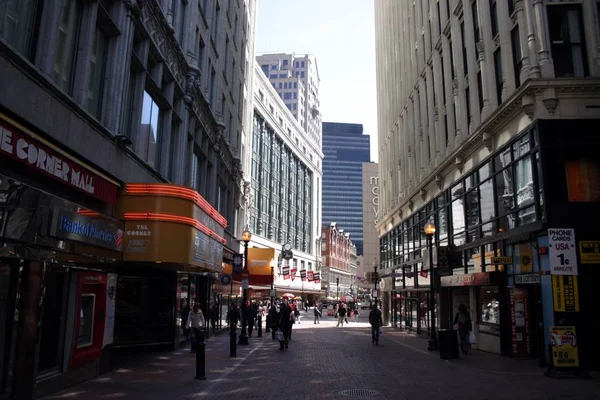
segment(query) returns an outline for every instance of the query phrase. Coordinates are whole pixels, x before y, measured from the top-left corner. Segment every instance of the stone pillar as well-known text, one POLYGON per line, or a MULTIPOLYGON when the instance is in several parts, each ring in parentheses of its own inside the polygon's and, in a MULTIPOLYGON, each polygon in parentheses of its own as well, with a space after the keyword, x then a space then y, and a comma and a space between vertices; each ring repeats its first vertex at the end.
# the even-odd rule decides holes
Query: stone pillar
MULTIPOLYGON (((553 61, 550 55, 550 42, 547 27, 548 27, 547 12, 546 6, 544 4, 543 0, 533 0, 535 24, 535 31, 539 41, 538 46, 539 61, 541 76, 545 78, 554 78, 555 74, 554 73, 553 61)), ((585 36, 585 31, 581 33, 585 36)), ((584 19, 586 14, 584 12, 584 19)), ((583 6, 585 9, 585 4, 583 6)))
POLYGON ((496 92, 491 90, 495 88, 495 77, 493 65, 493 53, 495 44, 492 36, 491 27, 487 22, 492 20, 488 1, 478 1, 478 10, 482 40, 477 44, 478 58, 480 65, 483 94, 483 104, 481 120, 484 121, 497 105, 497 100, 495 95, 489 95, 496 92))
POLYGON ((539 63, 538 58, 538 48, 535 30, 534 13, 533 7, 532 0, 523 0, 524 6, 524 10, 526 18, 527 23, 526 24, 527 29, 528 45, 527 50, 529 54, 530 60, 529 78, 541 78, 541 72, 539 63))
POLYGON ((527 27, 526 18, 524 10, 523 0, 517 0, 515 3, 515 11, 517 19, 519 31, 519 40, 521 52, 521 63, 522 65, 520 73, 520 82, 524 82, 529 76, 530 64, 529 66, 530 61, 528 49, 527 39, 527 27))

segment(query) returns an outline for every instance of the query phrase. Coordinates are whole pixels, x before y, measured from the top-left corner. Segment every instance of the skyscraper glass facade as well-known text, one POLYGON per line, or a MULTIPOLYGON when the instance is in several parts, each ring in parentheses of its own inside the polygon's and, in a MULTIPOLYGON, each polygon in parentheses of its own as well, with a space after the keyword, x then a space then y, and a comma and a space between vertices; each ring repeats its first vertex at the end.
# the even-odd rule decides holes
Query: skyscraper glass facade
POLYGON ((251 186, 252 190, 250 216, 250 230, 260 236, 281 243, 290 243, 294 249, 305 252, 311 252, 312 186, 312 172, 284 143, 259 114, 255 113, 254 117, 252 143, 252 151, 251 186))
POLYGON ((323 203, 322 218, 323 224, 328 226, 331 222, 336 222, 339 229, 350 234, 350 238, 356 246, 358 255, 363 255, 363 220, 362 187, 362 162, 370 162, 370 139, 368 135, 363 135, 363 124, 355 124, 323 122, 323 143, 322 147, 324 155, 323 166, 323 203))

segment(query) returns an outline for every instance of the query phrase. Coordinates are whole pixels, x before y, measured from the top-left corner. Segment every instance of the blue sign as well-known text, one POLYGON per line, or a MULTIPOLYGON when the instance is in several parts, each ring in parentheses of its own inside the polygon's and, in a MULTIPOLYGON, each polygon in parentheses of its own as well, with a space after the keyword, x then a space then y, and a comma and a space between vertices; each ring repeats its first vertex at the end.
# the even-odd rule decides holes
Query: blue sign
POLYGON ((96 219, 83 215, 64 210, 54 210, 52 217, 52 222, 50 228, 50 235, 64 239, 76 241, 101 247, 113 250, 122 251, 123 243, 123 231, 116 224, 104 219, 96 219))

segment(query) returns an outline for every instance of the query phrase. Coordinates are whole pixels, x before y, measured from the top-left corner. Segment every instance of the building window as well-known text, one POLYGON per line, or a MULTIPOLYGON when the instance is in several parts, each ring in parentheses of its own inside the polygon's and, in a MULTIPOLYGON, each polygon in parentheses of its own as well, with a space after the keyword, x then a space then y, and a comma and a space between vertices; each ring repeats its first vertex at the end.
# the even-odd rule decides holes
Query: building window
POLYGON ((109 37, 97 26, 95 34, 91 59, 90 62, 90 73, 87 94, 87 110, 98 119, 100 119, 102 105, 104 85, 104 79, 107 56, 109 37))
POLYGON ((78 38, 81 19, 81 6, 79 1, 72 0, 63 2, 58 29, 58 35, 56 44, 52 74, 52 80, 65 92, 71 94, 72 88, 72 78, 74 69, 78 38))
POLYGON ((585 47, 585 43, 581 7, 580 5, 569 5, 567 6, 548 6, 548 22, 550 33, 551 47, 556 77, 582 77, 588 75, 587 57, 585 47))
POLYGON ((263 72, 267 77, 268 75, 269 69, 268 65, 262 65, 261 68, 263 72))
POLYGON ((490 12, 491 24, 492 36, 495 37, 498 33, 498 21, 497 8, 497 4, 496 0, 490 0, 490 12))
POLYGON ((521 51, 520 38, 519 28, 517 25, 511 32, 512 51, 513 59, 513 65, 514 69, 515 81, 516 88, 518 88, 521 83, 520 78, 520 74, 522 66, 522 55, 521 51))
POLYGON ((472 1, 472 5, 471 9, 472 11, 473 25, 475 42, 477 43, 481 40, 480 33, 480 29, 478 17, 478 13, 477 0, 472 1))
POLYGON ((283 99, 286 100, 291 100, 292 96, 292 93, 288 92, 284 92, 286 93, 283 93, 283 99))
POLYGON ((20 53, 27 58, 33 60, 34 44, 36 38, 38 26, 36 22, 38 18, 38 0, 8 0, 5 4, 5 14, 2 34, 6 41, 20 53))
POLYGON ((162 122, 162 114, 160 109, 155 101, 148 92, 144 91, 141 124, 138 136, 138 156, 155 170, 157 167, 159 141, 162 122))

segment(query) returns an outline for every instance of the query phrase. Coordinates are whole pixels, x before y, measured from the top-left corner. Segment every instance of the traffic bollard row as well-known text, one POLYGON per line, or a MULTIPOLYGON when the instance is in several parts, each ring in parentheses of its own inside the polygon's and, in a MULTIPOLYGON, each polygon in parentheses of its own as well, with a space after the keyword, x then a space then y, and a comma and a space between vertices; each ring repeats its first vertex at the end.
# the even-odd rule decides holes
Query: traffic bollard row
POLYGON ((195 379, 202 380, 206 379, 205 358, 205 347, 206 345, 204 339, 204 331, 199 329, 196 341, 197 339, 196 348, 196 375, 195 379))

